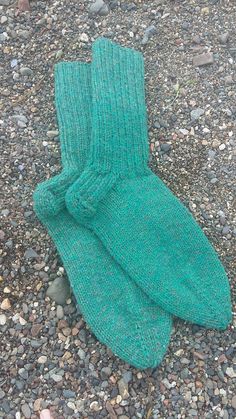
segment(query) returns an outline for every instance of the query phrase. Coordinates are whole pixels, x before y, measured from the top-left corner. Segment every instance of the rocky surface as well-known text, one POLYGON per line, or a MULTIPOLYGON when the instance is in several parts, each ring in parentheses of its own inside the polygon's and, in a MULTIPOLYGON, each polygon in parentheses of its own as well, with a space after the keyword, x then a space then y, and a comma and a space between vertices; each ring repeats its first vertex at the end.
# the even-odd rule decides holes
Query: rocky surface
POLYGON ((153 169, 189 208, 215 247, 227 270, 233 291, 235 284, 235 163, 236 73, 236 3, 232 0, 198 0, 96 1, 94 6, 86 0, 33 1, 30 12, 19 12, 12 0, 0 0, 0 41, 2 49, 0 67, 1 85, 0 120, 1 160, 1 217, 0 238, 1 242, 0 311, 1 355, 0 388, 0 418, 37 418, 40 410, 49 408, 56 418, 186 418, 196 417, 232 419, 236 417, 235 322, 224 332, 208 330, 176 320, 172 339, 166 356, 159 368, 139 371, 122 362, 97 340, 87 327, 63 281, 66 300, 55 302, 48 288, 60 279, 64 281, 65 273, 53 244, 44 229, 37 220, 32 209, 32 193, 37 183, 60 172, 60 154, 53 96, 53 65, 60 60, 90 60, 91 42, 99 36, 106 36, 126 46, 133 47, 143 52, 146 66, 146 93, 149 119, 150 163, 153 169))

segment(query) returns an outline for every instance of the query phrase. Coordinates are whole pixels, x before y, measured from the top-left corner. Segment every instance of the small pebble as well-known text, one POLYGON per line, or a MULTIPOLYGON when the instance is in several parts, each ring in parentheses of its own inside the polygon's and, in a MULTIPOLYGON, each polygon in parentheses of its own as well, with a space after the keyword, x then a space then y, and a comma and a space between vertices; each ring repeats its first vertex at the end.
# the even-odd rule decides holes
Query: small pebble
POLYGON ((27 76, 32 77, 33 75, 33 70, 27 67, 23 67, 19 70, 21 75, 23 76, 27 76))
POLYGON ((109 9, 106 3, 102 0, 96 0, 90 7, 89 12, 92 14, 99 14, 97 15, 105 16, 109 13, 109 9))
POLYGON ((190 116, 191 114, 191 120, 194 121, 198 120, 202 115, 204 115, 205 112, 204 109, 200 108, 197 108, 192 110, 190 116))
POLYGON ((6 298, 1 302, 1 306, 0 306, 2 310, 9 310, 11 308, 11 304, 9 299, 7 298, 6 298))
POLYGON ((229 32, 225 32, 225 33, 220 34, 218 38, 221 44, 226 44, 228 42, 229 38, 229 32))
POLYGON ((223 151, 226 147, 226 145, 225 144, 221 144, 219 147, 219 150, 223 151))
POLYGON ((28 404, 24 403, 21 407, 22 412, 26 419, 30 419, 31 417, 31 411, 28 404))
POLYGON ((39 357, 37 361, 39 364, 45 364, 47 361, 47 356, 42 355, 42 356, 39 357))
POLYGON ((201 54, 194 57, 193 60, 193 64, 195 67, 199 67, 211 64, 214 62, 214 58, 213 53, 209 52, 207 53, 201 54))
POLYGON ((171 148, 171 144, 166 143, 162 143, 160 147, 162 149, 160 150, 166 153, 169 152, 171 148))
POLYGON ((48 130, 46 134, 48 138, 52 139, 58 136, 59 135, 59 131, 57 130, 48 130))
POLYGON ((80 37, 80 41, 85 43, 89 42, 89 38, 87 34, 86 33, 82 33, 80 37))
POLYGON ((5 314, 0 314, 0 326, 4 326, 6 324, 7 320, 7 318, 5 314))
POLYGON ((64 310, 62 306, 58 305, 57 308, 56 313, 57 317, 59 320, 64 318, 64 310))

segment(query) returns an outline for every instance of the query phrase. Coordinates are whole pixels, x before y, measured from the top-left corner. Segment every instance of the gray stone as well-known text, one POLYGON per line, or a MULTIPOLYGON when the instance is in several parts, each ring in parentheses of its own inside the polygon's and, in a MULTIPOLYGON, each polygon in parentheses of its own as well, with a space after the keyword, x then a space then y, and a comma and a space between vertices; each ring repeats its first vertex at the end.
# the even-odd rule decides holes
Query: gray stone
POLYGON ((222 44, 226 44, 228 42, 229 38, 229 32, 225 32, 225 33, 220 34, 218 37, 219 42, 222 44))
POLYGON ((28 404, 24 403, 21 407, 21 410, 26 419, 30 419, 31 417, 31 412, 30 408, 28 404))
POLYGON ((198 412, 194 409, 190 409, 188 413, 189 413, 190 417, 191 417, 194 416, 192 417, 198 416, 198 412))
POLYGON ((144 35, 142 41, 141 40, 142 45, 146 45, 148 42, 151 36, 157 33, 156 27, 153 25, 150 26, 145 29, 144 35))
POLYGON ((18 32, 19 37, 24 39, 28 39, 30 35, 30 31, 26 30, 19 29, 18 32))
POLYGON ((18 64, 18 60, 16 59, 12 59, 11 62, 11 68, 15 68, 18 64))
POLYGON ((17 124, 20 128, 24 128, 28 125, 27 124, 21 121, 18 121, 17 124))
POLYGON ((105 2, 102 0, 96 0, 90 7, 89 12, 92 14, 99 14, 97 15, 103 16, 107 15, 109 13, 109 9, 105 2))
POLYGON ((102 379, 106 379, 106 378, 110 377, 111 373, 112 373, 112 371, 110 367, 103 367, 101 370, 101 375, 102 379))
POLYGON ((192 110, 190 116, 191 114, 191 120, 193 121, 198 120, 203 114, 204 116, 205 111, 204 110, 200 108, 197 108, 192 110))
POLYGON ((6 400, 5 400, 1 403, 1 407, 4 411, 4 412, 8 414, 10 411, 10 405, 8 401, 6 400))
POLYGON ((214 158, 216 154, 216 152, 215 151, 210 149, 208 152, 208 156, 210 159, 214 159, 214 158))
POLYGON ((232 84, 234 81, 232 75, 227 75, 226 77, 225 75, 224 81, 225 79, 225 84, 228 85, 232 84))
POLYGON ((125 371, 127 372, 123 373, 122 377, 123 377, 124 382, 129 383, 131 380, 132 382, 133 375, 132 377, 132 372, 130 371, 125 371))
POLYGON ((194 35, 192 39, 193 43, 198 44, 202 43, 201 42, 201 37, 199 35, 195 35, 195 37, 194 35))
POLYGON ((234 396, 233 397, 231 403, 232 406, 235 410, 236 408, 236 395, 234 396))
POLYGON ((22 368, 21 369, 20 368, 18 372, 20 376, 20 377, 24 379, 25 380, 29 379, 28 378, 28 371, 26 369, 22 368))
POLYGON ((59 131, 57 130, 50 130, 48 131, 47 132, 47 137, 50 138, 54 138, 58 136, 59 135, 59 131))
POLYGON ((37 340, 31 340, 30 343, 32 348, 37 349, 43 345, 43 341, 37 340))
POLYGON ((8 35, 7 32, 3 32, 1 33, 0 34, 0 42, 4 42, 8 39, 8 35))
POLYGON ((38 257, 38 254, 31 248, 30 248, 26 250, 24 254, 24 258, 27 259, 33 259, 38 257))
POLYGON ((183 368, 185 369, 181 370, 180 375, 181 379, 183 379, 183 380, 187 378, 189 374, 189 372, 188 368, 183 368))
POLYGON ((85 351, 81 348, 79 348, 78 353, 79 358, 82 360, 84 360, 86 356, 86 355, 85 351))
POLYGON ((183 358, 179 361, 183 364, 187 364, 186 365, 190 363, 189 359, 185 358, 183 358))
POLYGON ((0 0, 0 6, 8 6, 10 4, 10 0, 0 0))
POLYGON ((49 287, 47 290, 46 295, 49 297, 58 304, 61 305, 65 305, 66 301, 70 296, 71 292, 69 283, 67 279, 63 277, 57 277, 49 287))
POLYGON ((58 374, 52 374, 51 377, 53 380, 54 381, 57 383, 61 381, 62 380, 62 376, 58 374))
POLYGON ((3 399, 5 395, 5 392, 4 391, 0 389, 0 399, 3 399))
POLYGON ((222 232, 223 235, 226 235, 230 233, 230 227, 227 225, 223 227, 222 232))
POLYGON ((27 76, 32 77, 33 75, 33 70, 27 67, 23 67, 19 70, 21 75, 23 76, 27 76))
POLYGON ((17 123, 19 122, 23 122, 21 123, 27 124, 28 120, 27 119, 24 115, 20 115, 16 114, 18 115, 13 115, 11 118, 11 119, 16 121, 17 123))
POLYGON ((164 378, 162 381, 162 382, 167 389, 171 389, 172 385, 171 387, 171 384, 167 378, 164 378))
POLYGON ((3 209, 1 212, 1 214, 5 217, 7 217, 9 214, 11 212, 7 209, 3 209))
POLYGON ((195 67, 208 65, 213 63, 214 62, 214 58, 213 53, 210 52, 202 54, 198 55, 196 55, 193 59, 193 64, 195 67))
POLYGON ((24 389, 25 385, 25 381, 21 380, 16 380, 15 384, 18 390, 21 391, 24 389))
POLYGON ((85 343, 86 343, 87 339, 87 335, 85 329, 81 329, 78 336, 81 341, 85 343))
POLYGON ((226 370, 226 374, 231 378, 236 378, 236 371, 234 371, 233 367, 228 367, 226 370))
POLYGON ((76 397, 76 393, 75 392, 70 390, 64 389, 63 392, 63 396, 66 398, 74 398, 76 397))
POLYGON ((160 148, 162 149, 160 150, 166 153, 169 152, 171 148, 171 144, 166 143, 162 143, 164 144, 161 144, 160 148))
POLYGON ((122 398, 123 399, 127 399, 129 397, 128 388, 128 384, 122 379, 120 379, 117 384, 118 385, 119 393, 122 398))

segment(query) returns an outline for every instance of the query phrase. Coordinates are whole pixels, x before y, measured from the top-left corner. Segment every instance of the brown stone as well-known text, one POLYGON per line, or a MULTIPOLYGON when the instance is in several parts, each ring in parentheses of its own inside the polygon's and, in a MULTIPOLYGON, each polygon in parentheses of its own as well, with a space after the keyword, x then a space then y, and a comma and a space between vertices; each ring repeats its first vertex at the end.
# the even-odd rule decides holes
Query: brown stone
POLYGON ((196 358, 201 360, 205 360, 206 357, 205 354, 199 353, 201 352, 194 351, 193 354, 194 358, 196 358))
POLYGON ((43 399, 39 398, 40 399, 36 399, 34 403, 34 411, 39 411, 41 407, 41 403, 43 399))
POLYGON ((34 338, 35 337, 38 335, 42 328, 42 325, 40 324, 34 324, 31 329, 31 334, 34 338))
POLYGON ((64 328, 63 327, 62 331, 65 337, 66 336, 67 337, 71 335, 71 329, 68 327, 64 328))
POLYGON ((18 7, 19 11, 30 11, 30 7, 29 0, 19 0, 18 3, 18 7))
POLYGON ((59 320, 58 323, 58 327, 59 329, 63 329, 68 327, 68 322, 65 320, 59 320))
POLYGON ((1 305, 1 309, 3 310, 7 310, 11 308, 11 304, 9 299, 7 298, 6 298, 2 301, 1 305))

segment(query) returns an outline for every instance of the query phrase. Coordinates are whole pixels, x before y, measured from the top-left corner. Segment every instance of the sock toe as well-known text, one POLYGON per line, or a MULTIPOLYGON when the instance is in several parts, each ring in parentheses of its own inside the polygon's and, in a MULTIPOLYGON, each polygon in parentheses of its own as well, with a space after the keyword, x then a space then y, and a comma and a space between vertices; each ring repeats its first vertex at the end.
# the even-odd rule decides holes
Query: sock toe
POLYGON ((47 187, 42 186, 37 188, 34 194, 34 207, 35 211, 39 217, 53 217, 57 215, 64 207, 65 206, 64 201, 64 199, 55 196, 55 194, 47 187))

